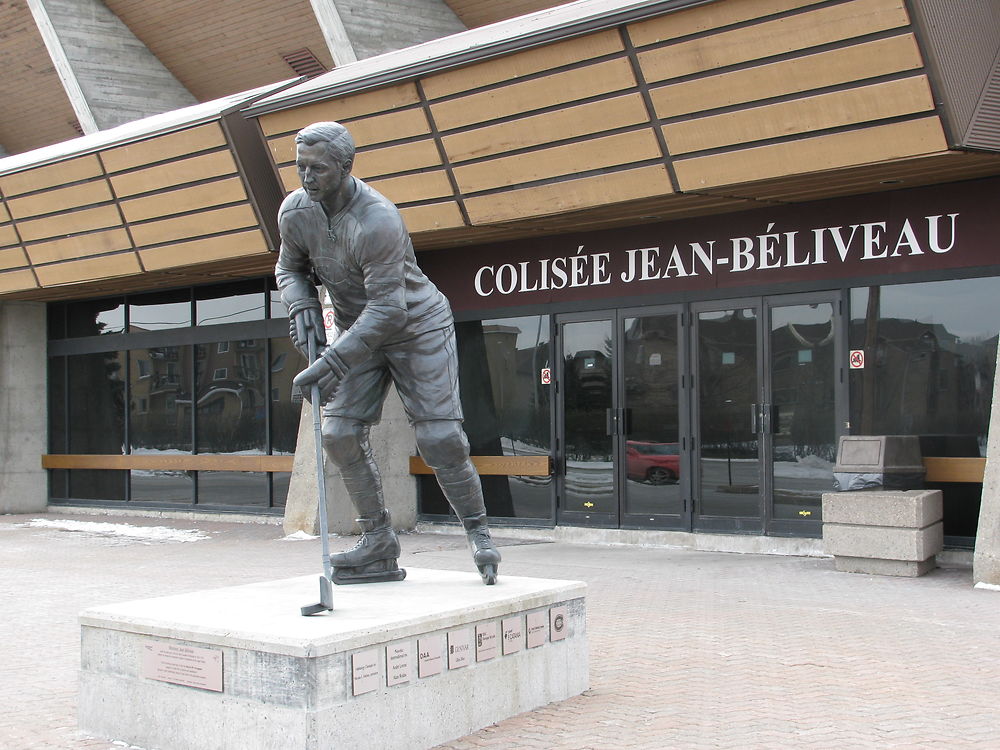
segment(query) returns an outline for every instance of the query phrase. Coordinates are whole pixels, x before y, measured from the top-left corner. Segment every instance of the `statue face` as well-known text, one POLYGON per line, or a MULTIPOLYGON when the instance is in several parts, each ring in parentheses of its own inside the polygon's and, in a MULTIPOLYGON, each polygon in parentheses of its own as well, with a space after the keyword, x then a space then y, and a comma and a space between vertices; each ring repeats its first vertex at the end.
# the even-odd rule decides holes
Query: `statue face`
POLYGON ((303 187, 313 202, 323 202, 333 198, 349 176, 352 161, 339 162, 326 143, 321 141, 311 145, 297 143, 297 157, 296 164, 299 178, 303 187))

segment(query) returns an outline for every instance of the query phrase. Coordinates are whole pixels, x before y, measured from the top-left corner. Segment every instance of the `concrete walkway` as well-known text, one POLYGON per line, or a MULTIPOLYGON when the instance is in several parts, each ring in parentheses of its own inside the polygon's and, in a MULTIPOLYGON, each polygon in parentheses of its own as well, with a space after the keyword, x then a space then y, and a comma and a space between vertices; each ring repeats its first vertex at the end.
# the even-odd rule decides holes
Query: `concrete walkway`
MULTIPOLYGON (((653 749, 678 748, 1000 748, 1000 592, 973 589, 969 568, 940 569, 918 580, 836 573, 830 559, 698 552, 655 548, 507 542, 501 573, 582 580, 589 584, 588 598, 591 687, 584 695, 522 715, 441 747, 456 750, 479 748, 653 749)), ((316 573, 319 541, 283 541, 281 526, 50 514, 0 517, 0 746, 4 750, 118 750, 124 746, 84 735, 76 729, 75 707, 79 646, 78 611, 93 605, 316 573), (85 531, 25 525, 35 519, 115 524, 85 531), (199 541, 153 538, 150 527, 202 533, 199 541), (142 529, 122 537, 124 523, 142 529)), ((404 565, 472 571, 463 537, 415 533, 404 537, 404 565)), ((350 538, 331 540, 334 550, 350 546, 350 538)))

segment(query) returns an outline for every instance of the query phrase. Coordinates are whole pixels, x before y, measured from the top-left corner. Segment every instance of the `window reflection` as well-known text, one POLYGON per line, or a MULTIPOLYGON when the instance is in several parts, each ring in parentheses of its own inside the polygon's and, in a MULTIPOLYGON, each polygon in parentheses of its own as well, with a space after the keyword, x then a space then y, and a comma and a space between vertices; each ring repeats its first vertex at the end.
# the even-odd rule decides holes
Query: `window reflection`
POLYGON ((196 345, 197 419, 198 453, 266 452, 266 339, 248 339, 196 345))
POLYGON ((214 325, 257 320, 263 320, 265 316, 264 305, 263 286, 260 280, 199 288, 195 290, 196 304, 196 325, 214 325))
POLYGON ((191 326, 190 289, 172 291, 129 297, 129 332, 137 332, 168 329, 191 326))
POLYGON ((111 298, 102 300, 92 300, 68 303, 66 307, 66 333, 68 337, 79 337, 122 333, 125 329, 125 304, 123 298, 111 298))
POLYGON ((306 366, 305 359, 286 336, 270 340, 270 399, 272 411, 272 454, 294 455, 301 410, 301 397, 293 388, 292 379, 306 366))
MULTIPOLYGON (((549 315, 462 322, 456 325, 459 360, 461 397, 465 419, 464 425, 473 455, 546 456, 551 452, 549 387, 541 383, 540 370, 551 365, 549 350, 549 315)), ((547 477, 482 476, 488 515, 499 517, 551 518, 551 480, 547 477)), ((424 476, 420 481, 421 513, 446 515, 451 512, 433 477, 424 476)))
POLYGON ((131 351, 130 384, 131 388, 130 409, 130 440, 132 453, 189 453, 191 449, 191 346, 166 346, 131 351))

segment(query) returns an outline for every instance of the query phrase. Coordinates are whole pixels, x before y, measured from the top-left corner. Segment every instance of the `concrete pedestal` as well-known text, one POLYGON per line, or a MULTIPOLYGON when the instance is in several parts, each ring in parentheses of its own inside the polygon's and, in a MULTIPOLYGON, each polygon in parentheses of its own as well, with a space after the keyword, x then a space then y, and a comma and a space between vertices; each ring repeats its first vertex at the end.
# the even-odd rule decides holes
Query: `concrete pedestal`
POLYGON ((409 568, 406 581, 334 588, 334 612, 303 618, 298 609, 319 600, 318 575, 139 601, 87 610, 81 614, 82 650, 79 703, 79 727, 88 733, 157 750, 260 750, 329 748, 417 750, 458 738, 510 716, 581 693, 588 685, 584 583, 503 576, 496 586, 483 586, 477 574, 409 568))
POLYGON ((915 577, 926 574, 936 566, 936 555, 943 547, 943 517, 942 494, 939 490, 914 490, 910 491, 870 491, 827 493, 823 495, 823 538, 827 551, 833 555, 837 571, 915 577))

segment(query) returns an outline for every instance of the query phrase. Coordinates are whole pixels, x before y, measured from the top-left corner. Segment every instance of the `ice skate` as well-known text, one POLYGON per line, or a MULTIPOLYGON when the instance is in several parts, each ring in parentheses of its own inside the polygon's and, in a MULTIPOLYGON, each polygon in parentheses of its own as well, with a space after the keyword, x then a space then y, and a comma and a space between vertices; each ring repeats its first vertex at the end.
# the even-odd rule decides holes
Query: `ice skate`
POLYGON ((344 552, 330 554, 330 562, 333 569, 332 577, 334 584, 343 585, 395 581, 401 581, 406 577, 406 571, 399 568, 397 562, 400 552, 400 547, 397 536, 392 528, 387 511, 383 511, 375 518, 361 518, 357 519, 362 529, 362 536, 354 547, 344 552))
POLYGON ((492 541, 486 521, 485 514, 461 519, 467 533, 469 545, 472 552, 474 561, 485 585, 494 585, 498 577, 498 566, 501 560, 501 555, 492 541))

